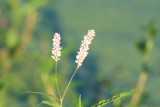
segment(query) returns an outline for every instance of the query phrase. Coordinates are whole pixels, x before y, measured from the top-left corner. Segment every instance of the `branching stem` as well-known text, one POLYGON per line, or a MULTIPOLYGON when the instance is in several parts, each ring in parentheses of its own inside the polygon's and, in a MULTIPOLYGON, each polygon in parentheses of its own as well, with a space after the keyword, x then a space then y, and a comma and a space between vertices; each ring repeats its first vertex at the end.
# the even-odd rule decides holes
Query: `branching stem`
POLYGON ((63 94, 61 98, 61 107, 62 107, 63 101, 66 94, 71 83, 73 78, 75 75, 79 67, 78 65, 76 69, 77 70, 75 70, 70 79, 67 85, 63 94))

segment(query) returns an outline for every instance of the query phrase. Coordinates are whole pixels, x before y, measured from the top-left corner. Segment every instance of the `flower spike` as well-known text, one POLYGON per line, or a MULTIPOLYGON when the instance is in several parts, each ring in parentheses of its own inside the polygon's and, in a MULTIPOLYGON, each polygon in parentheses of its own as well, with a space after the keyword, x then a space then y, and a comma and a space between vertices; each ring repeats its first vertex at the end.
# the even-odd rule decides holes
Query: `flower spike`
POLYGON ((81 66, 83 61, 87 55, 88 54, 89 46, 90 45, 92 40, 93 40, 95 35, 95 31, 93 30, 88 30, 88 34, 84 36, 84 39, 81 44, 79 52, 77 52, 78 54, 76 57, 76 61, 75 61, 78 65, 79 68, 81 66))
POLYGON ((61 34, 55 33, 53 40, 52 38, 53 42, 52 55, 52 57, 56 62, 61 59, 59 58, 61 55, 61 51, 59 51, 63 48, 61 47, 60 46, 61 41, 60 43, 61 38, 60 35, 61 34))

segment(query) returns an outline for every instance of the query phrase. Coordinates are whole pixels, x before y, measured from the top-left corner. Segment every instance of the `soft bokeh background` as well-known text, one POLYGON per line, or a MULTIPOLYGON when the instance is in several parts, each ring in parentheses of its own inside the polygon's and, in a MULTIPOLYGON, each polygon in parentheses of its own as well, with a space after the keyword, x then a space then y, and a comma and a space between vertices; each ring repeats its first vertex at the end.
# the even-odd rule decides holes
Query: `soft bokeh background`
MULTIPOLYGON (((160 29, 160 5, 160 0, 80 0, 4 0, 0 0, 0 107, 49 107, 43 104, 39 105, 42 100, 49 100, 55 102, 55 99, 51 97, 29 93, 20 93, 22 92, 33 91, 56 95, 55 94, 54 61, 51 57, 52 42, 53 34, 56 32, 60 33, 62 37, 62 45, 63 47, 61 60, 58 63, 58 79, 61 92, 63 92, 69 78, 76 67, 75 60, 76 53, 79 49, 80 44, 83 37, 87 32, 88 29, 95 29, 96 33, 96 37, 90 47, 89 53, 82 66, 78 71, 70 88, 65 99, 65 103, 66 107, 73 107, 77 106, 78 97, 81 93, 84 107, 88 107, 105 98, 109 98, 114 95, 121 92, 127 91, 134 88, 136 84, 140 74, 142 66, 142 55, 136 47, 138 41, 146 38, 147 27, 150 23, 154 22, 157 32, 154 41, 154 47, 151 54, 149 64, 150 71, 148 76, 142 96, 139 102, 139 107, 160 107, 160 35, 159 33, 160 29)), ((130 96, 121 101, 125 104, 120 105, 122 106, 129 104, 130 96)), ((119 105, 112 103, 104 107, 119 107, 119 105)))

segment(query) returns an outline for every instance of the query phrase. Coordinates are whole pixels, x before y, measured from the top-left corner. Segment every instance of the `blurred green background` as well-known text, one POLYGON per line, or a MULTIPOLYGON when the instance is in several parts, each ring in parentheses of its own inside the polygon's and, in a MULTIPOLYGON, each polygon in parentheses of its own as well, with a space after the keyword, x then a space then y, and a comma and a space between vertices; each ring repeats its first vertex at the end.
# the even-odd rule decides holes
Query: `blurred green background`
MULTIPOLYGON (((134 88, 136 85, 143 66, 143 55, 136 46, 143 41, 147 41, 147 32, 152 31, 152 24, 156 33, 153 41, 154 45, 150 55, 149 62, 147 63, 148 71, 147 73, 148 77, 143 92, 139 101, 138 107, 160 107, 160 51, 160 12, 159 14, 160 6, 160 0, 79 0, 11 0, 0 0, 0 107, 49 107, 39 103, 43 100, 49 100, 55 102, 54 98, 42 95, 27 93, 23 93, 21 92, 33 91, 46 93, 55 95, 54 61, 51 57, 52 42, 53 34, 56 32, 60 33, 62 37, 62 55, 61 59, 58 63, 58 79, 60 86, 60 91, 63 92, 68 80, 76 67, 75 58, 81 42, 88 29, 95 29, 96 33, 96 37, 90 47, 89 53, 82 66, 78 71, 68 92, 64 102, 67 107, 73 107, 77 106, 78 97, 81 93, 84 107, 88 107, 105 98, 109 98, 114 95, 134 88)), ((130 101, 130 97, 123 99, 120 103, 105 105, 105 107, 118 107, 127 105, 130 101)), ((139 48, 143 50, 142 47, 139 48)))

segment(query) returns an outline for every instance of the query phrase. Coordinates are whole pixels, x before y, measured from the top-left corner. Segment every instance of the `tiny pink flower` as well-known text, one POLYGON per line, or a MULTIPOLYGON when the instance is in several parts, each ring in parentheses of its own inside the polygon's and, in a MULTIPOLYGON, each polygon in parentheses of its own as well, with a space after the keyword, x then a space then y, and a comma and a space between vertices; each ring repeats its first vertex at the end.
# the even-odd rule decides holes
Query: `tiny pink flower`
POLYGON ((90 45, 92 40, 93 40, 95 35, 95 31, 93 30, 88 30, 88 34, 84 36, 84 40, 82 41, 79 52, 77 52, 78 54, 76 57, 76 61, 75 61, 78 65, 79 68, 81 66, 83 61, 87 55, 89 53, 87 52, 89 49, 89 45, 90 45))
POLYGON ((60 35, 61 34, 55 33, 53 40, 52 38, 53 42, 52 55, 52 57, 56 62, 61 59, 59 58, 61 55, 61 51, 60 51, 62 48, 60 46, 61 41, 60 43, 61 38, 60 35))

